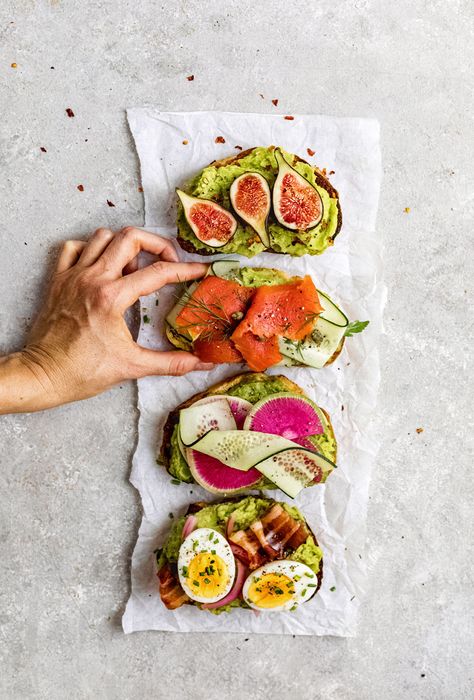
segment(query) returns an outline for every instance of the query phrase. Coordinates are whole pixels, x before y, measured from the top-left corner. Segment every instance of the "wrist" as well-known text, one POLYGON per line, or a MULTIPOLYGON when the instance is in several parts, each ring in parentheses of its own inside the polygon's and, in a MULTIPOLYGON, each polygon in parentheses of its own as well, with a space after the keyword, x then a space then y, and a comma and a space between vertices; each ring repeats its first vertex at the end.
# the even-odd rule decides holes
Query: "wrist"
POLYGON ((61 397, 51 378, 50 374, 45 368, 37 352, 27 347, 23 351, 11 354, 0 359, 0 414, 28 412, 33 412, 56 406, 61 403, 61 397))

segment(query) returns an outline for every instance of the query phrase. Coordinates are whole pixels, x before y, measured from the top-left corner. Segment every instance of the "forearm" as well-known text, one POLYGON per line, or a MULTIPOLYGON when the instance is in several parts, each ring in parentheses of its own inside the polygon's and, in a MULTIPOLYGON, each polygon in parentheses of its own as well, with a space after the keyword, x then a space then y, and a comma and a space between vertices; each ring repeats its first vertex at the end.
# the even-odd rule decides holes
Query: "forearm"
POLYGON ((60 403, 60 399, 50 381, 40 366, 28 359, 24 353, 15 353, 0 358, 0 414, 31 412, 53 407, 60 403))

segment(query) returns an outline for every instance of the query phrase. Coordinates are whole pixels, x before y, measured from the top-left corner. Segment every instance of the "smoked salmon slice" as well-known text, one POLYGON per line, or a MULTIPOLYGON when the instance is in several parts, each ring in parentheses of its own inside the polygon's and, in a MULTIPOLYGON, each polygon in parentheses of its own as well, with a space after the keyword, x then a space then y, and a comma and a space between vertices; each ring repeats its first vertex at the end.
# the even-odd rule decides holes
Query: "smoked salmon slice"
POLYGON ((262 371, 273 365, 278 363, 282 358, 279 349, 277 336, 273 336, 268 338, 260 338, 250 331, 245 329, 245 323, 241 323, 233 333, 231 339, 237 349, 241 354, 250 368, 255 371, 262 371))
POLYGON ((263 286, 256 289, 249 309, 242 323, 243 330, 248 331, 261 338, 269 338, 273 336, 280 336, 294 340, 301 340, 313 330, 318 315, 323 311, 315 285, 309 275, 284 284, 271 286, 263 286))
POLYGON ((249 301, 254 293, 254 289, 243 286, 233 281, 210 275, 201 281, 193 293, 186 300, 176 319, 176 328, 190 337, 193 341, 198 338, 206 340, 228 338, 235 327, 243 317, 249 301))
POLYGON ((193 342, 193 352, 202 362, 211 362, 216 364, 221 363, 234 363, 243 362, 243 358, 241 354, 230 339, 222 338, 215 338, 203 339, 199 338, 193 342))

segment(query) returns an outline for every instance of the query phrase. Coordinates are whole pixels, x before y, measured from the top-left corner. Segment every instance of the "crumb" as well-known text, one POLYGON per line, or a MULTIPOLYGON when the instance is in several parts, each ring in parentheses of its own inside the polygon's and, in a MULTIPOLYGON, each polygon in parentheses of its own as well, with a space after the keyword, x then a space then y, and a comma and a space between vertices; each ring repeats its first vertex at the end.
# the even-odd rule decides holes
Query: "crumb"
POLYGON ((234 148, 241 151, 243 150, 243 147, 239 145, 236 145, 234 148))
POLYGON ((265 99, 263 94, 260 93, 259 96, 262 98, 260 99, 265 99))
POLYGON ((315 151, 309 148, 307 148, 307 152, 310 157, 311 157, 315 155, 315 151))
POLYGON ((277 99, 272 99, 271 101, 272 103, 275 107, 278 106, 279 100, 277 99))
POLYGON ((420 427, 418 427, 417 429, 416 427, 416 432, 419 434, 423 432, 424 432, 424 428, 420 427))
POLYGON ((224 137, 220 136, 217 136, 215 139, 215 143, 217 144, 221 144, 225 143, 225 141, 224 137))
POLYGON ((326 168, 322 168, 321 172, 325 178, 327 176, 327 172, 326 168))
POLYGON ((344 405, 341 405, 341 411, 344 411, 344 405))
POLYGON ((193 81, 194 79, 194 74, 187 76, 186 80, 187 79, 189 81, 193 81))
POLYGON ((73 110, 69 107, 65 109, 67 116, 71 118, 75 116, 73 110))
POLYGON ((189 141, 186 139, 185 138, 182 142, 183 145, 188 145, 189 141))
POLYGON ((139 186, 138 188, 138 192, 142 192, 144 191, 143 188, 144 187, 139 186))
POLYGON ((404 213, 407 213, 407 215, 410 211, 410 207, 405 207, 404 209, 404 213))
POLYGON ((47 149, 45 147, 41 146, 40 149, 41 152, 46 153, 47 151, 47 149))
POLYGON ((115 207, 115 204, 111 201, 107 199, 107 205, 110 207, 115 207))
POLYGON ((11 68, 16 69, 17 67, 17 63, 13 62, 15 63, 11 63, 11 68))
POLYGON ((288 120, 294 120, 294 117, 289 115, 283 117, 285 118, 283 119, 288 120))
POLYGON ((78 191, 83 192, 84 190, 84 186, 81 184, 77 185, 77 187, 78 191))
POLYGON ((422 678, 424 678, 426 674, 425 673, 421 673, 420 676, 422 678))
POLYGON ((330 170, 329 173, 329 175, 331 175, 335 174, 335 171, 334 170, 330 170))

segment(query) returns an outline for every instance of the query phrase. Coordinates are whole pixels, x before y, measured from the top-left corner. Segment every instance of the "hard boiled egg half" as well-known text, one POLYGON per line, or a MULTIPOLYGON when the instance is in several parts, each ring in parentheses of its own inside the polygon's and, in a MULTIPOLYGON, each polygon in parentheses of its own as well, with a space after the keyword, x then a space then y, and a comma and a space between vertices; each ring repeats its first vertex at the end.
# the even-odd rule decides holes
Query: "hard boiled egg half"
POLYGON ((255 610, 294 610, 301 604, 307 601, 316 591, 319 582, 314 572, 305 564, 291 560, 280 560, 268 563, 252 572, 245 581, 243 588, 243 596, 246 603, 255 610))
POLYGON ((234 581, 236 568, 234 556, 226 539, 216 530, 209 528, 198 528, 186 537, 180 547, 178 558, 178 572, 180 584, 189 597, 196 602, 207 603, 217 602, 228 594, 232 587, 234 581))

